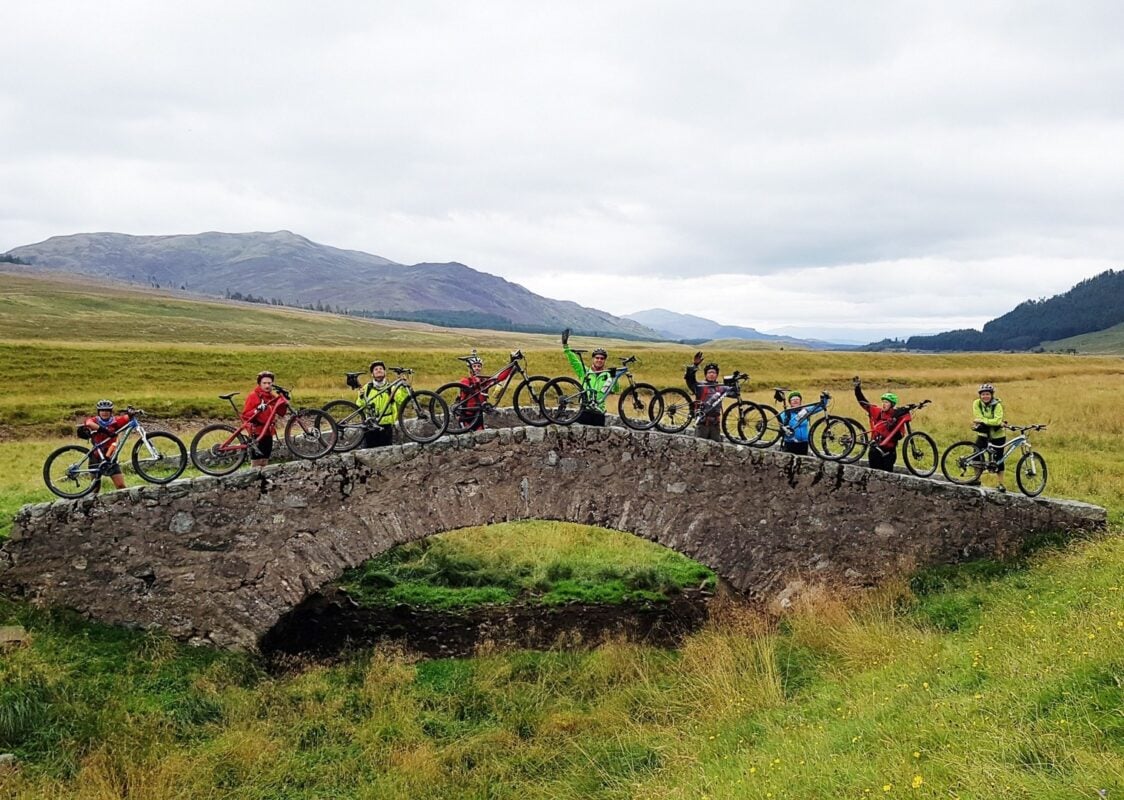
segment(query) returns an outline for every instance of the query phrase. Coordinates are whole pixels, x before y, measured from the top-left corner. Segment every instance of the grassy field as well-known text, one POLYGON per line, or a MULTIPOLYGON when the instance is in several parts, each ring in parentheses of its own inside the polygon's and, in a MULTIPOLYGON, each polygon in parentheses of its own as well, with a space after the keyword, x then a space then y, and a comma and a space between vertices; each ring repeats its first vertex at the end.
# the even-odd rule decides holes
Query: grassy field
POLYGON ((1124 354, 1124 323, 1104 330, 1050 342, 1043 342, 1043 347, 1048 350, 1059 350, 1074 349, 1081 353, 1104 354, 1124 354))
MULTIPOLYGON (((762 400, 774 384, 834 391, 838 410, 854 413, 849 376, 861 373, 872 396, 892 387, 906 401, 933 399, 917 422, 943 446, 968 435, 969 408, 979 381, 995 381, 1013 422, 1051 424, 1035 441, 1052 469, 1047 493, 1108 506, 1112 528, 1108 537, 1049 546, 1014 564, 982 563, 924 573, 856 602, 816 597, 779 622, 731 608, 674 653, 618 641, 589 652, 486 652, 473 659, 420 661, 392 650, 364 651, 346 663, 272 676, 244 656, 183 647, 159 635, 107 628, 12 601, 0 601, 0 625, 18 623, 31 631, 30 643, 0 653, 0 749, 20 758, 19 770, 0 771, 0 798, 398 798, 407 797, 550 798, 1055 798, 1124 796, 1124 427, 1118 408, 1124 379, 1121 359, 1026 355, 910 356, 748 350, 707 353, 752 375, 752 396, 762 400)), ((247 387, 258 368, 272 367, 307 401, 342 395, 342 373, 378 355, 410 361, 430 386, 458 373, 454 356, 476 343, 494 366, 514 343, 527 342, 533 370, 556 375, 565 369, 555 342, 533 337, 453 333, 437 342, 393 337, 286 348, 271 340, 230 347, 221 313, 212 323, 212 339, 190 344, 144 343, 116 328, 90 338, 33 334, 42 319, 20 330, 4 321, 0 359, 7 381, 0 407, 0 512, 5 518, 24 501, 49 499, 38 470, 77 412, 104 394, 176 417, 220 415, 217 392, 247 387)), ((573 579, 627 588, 701 577, 694 566, 620 533, 527 523, 457 532, 368 565, 347 578, 359 586, 427 581, 452 564, 457 575, 519 575, 512 594, 573 579)), ((613 346, 642 354, 641 378, 676 385, 693 348, 613 346)))

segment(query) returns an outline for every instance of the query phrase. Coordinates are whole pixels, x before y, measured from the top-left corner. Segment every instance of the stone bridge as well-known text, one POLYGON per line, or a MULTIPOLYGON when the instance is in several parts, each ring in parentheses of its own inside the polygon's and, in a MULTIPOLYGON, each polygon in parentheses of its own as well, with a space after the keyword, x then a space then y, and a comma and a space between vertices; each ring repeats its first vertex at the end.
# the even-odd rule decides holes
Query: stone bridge
POLYGON ((1105 510, 1081 503, 1025 498, 785 454, 656 433, 576 426, 569 428, 514 428, 477 432, 423 446, 409 444, 245 471, 222 479, 203 477, 161 487, 145 486, 84 500, 27 506, 17 516, 10 540, 0 548, 0 591, 42 604, 71 607, 101 621, 162 629, 185 641, 251 650, 284 615, 345 570, 397 545, 459 528, 520 519, 560 520, 601 526, 645 537, 709 566, 737 590, 761 602, 773 602, 804 584, 840 589, 872 585, 928 565, 1015 554, 1037 532, 1103 528, 1105 510))

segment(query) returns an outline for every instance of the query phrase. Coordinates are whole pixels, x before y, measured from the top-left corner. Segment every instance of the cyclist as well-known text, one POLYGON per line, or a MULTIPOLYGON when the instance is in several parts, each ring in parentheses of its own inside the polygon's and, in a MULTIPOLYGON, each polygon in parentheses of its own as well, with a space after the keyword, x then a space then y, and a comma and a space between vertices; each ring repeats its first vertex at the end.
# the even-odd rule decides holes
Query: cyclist
POLYGON ((897 444, 904 431, 904 426, 893 435, 889 436, 900 417, 908 413, 908 409, 896 407, 900 398, 894 393, 888 392, 881 395, 879 405, 871 404, 863 394, 860 379, 856 376, 853 381, 856 400, 869 416, 872 434, 872 439, 868 452, 869 456, 868 463, 871 468, 892 472, 897 458, 897 444))
MULTIPOLYGON (((600 347, 593 350, 591 356, 591 368, 586 368, 577 354, 567 347, 571 329, 567 328, 562 334, 561 339, 564 353, 575 373, 580 381, 585 394, 596 403, 596 408, 584 408, 576 421, 581 424, 596 426, 605 426, 605 388, 612 384, 615 374, 614 368, 606 368, 607 351, 600 347)), ((612 391, 618 391, 615 386, 612 391)))
POLYGON ((783 436, 781 444, 781 451, 802 455, 808 455, 809 449, 809 420, 812 414, 820 412, 826 412, 826 403, 822 401, 802 408, 802 396, 800 392, 795 390, 789 392, 786 399, 789 406, 778 414, 783 436))
MULTIPOLYGON (((995 463, 999 477, 996 489, 1000 492, 1006 491, 1003 481, 1004 463, 997 461, 1002 455, 1006 439, 1003 426, 1004 422, 1004 410, 1001 402, 995 395, 995 387, 988 382, 979 386, 977 399, 973 402, 973 429, 977 434, 975 445, 977 450, 988 449, 990 460, 995 463)), ((969 485, 979 485, 981 477, 977 476, 969 485)))
MULTIPOLYGON (((131 407, 125 414, 114 415, 114 403, 106 398, 96 402, 95 414, 84 421, 84 426, 92 432, 90 436, 92 451, 89 461, 91 467, 96 467, 103 461, 112 457, 117 445, 117 434, 131 419, 133 415, 131 407)), ((113 463, 104 474, 108 475, 116 489, 125 489, 125 483, 119 463, 113 463)), ((93 491, 98 493, 101 484, 93 491)))
POLYGON ((492 408, 487 397, 487 389, 506 380, 514 367, 509 367, 500 372, 494 379, 482 377, 483 361, 478 356, 474 348, 470 355, 465 359, 470 371, 469 375, 459 381, 463 388, 458 397, 460 425, 467 430, 484 430, 484 413, 492 408), (465 427, 471 422, 471 427, 465 427))
POLYGON ((392 398, 389 388, 390 384, 386 379, 386 366, 382 360, 375 360, 370 363, 369 370, 372 379, 359 390, 357 402, 361 407, 366 406, 370 417, 376 420, 382 427, 375 430, 366 430, 364 434, 363 448, 372 448, 393 445, 393 426, 397 421, 399 409, 409 396, 405 387, 399 387, 392 398))
POLYGON ((722 406, 720 397, 730 391, 733 385, 732 381, 728 379, 719 384, 719 364, 712 362, 703 367, 705 383, 700 384, 697 379, 697 369, 703 358, 703 352, 695 352, 692 365, 687 367, 684 376, 685 383, 694 396, 699 407, 707 407, 708 410, 696 426, 695 437, 722 442, 721 423, 722 406))
POLYGON ((255 439, 252 452, 258 457, 252 459, 251 465, 257 467, 265 467, 272 453, 276 418, 288 413, 288 403, 282 395, 273 391, 275 375, 269 371, 258 372, 255 387, 248 393, 241 416, 243 421, 250 423, 250 430, 255 439), (270 420, 271 408, 277 407, 276 415, 270 420))

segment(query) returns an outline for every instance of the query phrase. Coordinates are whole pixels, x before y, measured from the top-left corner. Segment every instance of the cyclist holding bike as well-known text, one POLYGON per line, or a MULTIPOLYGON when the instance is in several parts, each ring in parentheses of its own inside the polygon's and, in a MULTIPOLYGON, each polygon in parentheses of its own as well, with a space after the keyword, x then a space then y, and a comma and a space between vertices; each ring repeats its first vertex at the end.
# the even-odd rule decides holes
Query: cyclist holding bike
POLYGON ((703 352, 695 352, 692 365, 687 367, 684 376, 685 383, 695 398, 699 408, 709 408, 709 410, 696 425, 695 437, 722 442, 721 420, 722 408, 721 397, 729 392, 733 386, 732 382, 726 381, 719 383, 719 365, 713 362, 706 364, 704 368, 705 383, 700 384, 697 379, 697 369, 703 358, 703 352))
MULTIPOLYGON (((117 444, 117 435, 129 422, 133 416, 131 407, 126 413, 114 415, 114 403, 106 398, 96 403, 94 416, 88 417, 84 422, 84 426, 91 431, 90 437, 92 450, 89 461, 91 467, 95 467, 112 456, 117 444)), ((125 489, 125 483, 119 463, 114 463, 106 471, 116 489, 125 489)), ((100 490, 100 485, 94 489, 94 494, 100 490)))
POLYGON ((514 368, 514 364, 503 370, 492 378, 482 377, 483 362, 473 348, 471 355, 464 359, 468 365, 471 374, 459 381, 463 388, 457 400, 459 422, 464 431, 481 430, 485 429, 483 411, 490 411, 491 407, 488 402, 487 389, 507 380, 514 368))
POLYGON ((781 450, 785 452, 802 455, 808 455, 809 449, 809 441, 810 419, 813 414, 822 412, 826 414, 827 410, 827 400, 822 400, 804 407, 800 391, 789 391, 786 397, 788 407, 779 413, 778 417, 781 425, 782 435, 781 450))
POLYGON ((868 414, 873 435, 868 452, 869 456, 868 464, 871 468, 892 472, 897 458, 897 444, 904 430, 893 431, 898 419, 910 411, 906 408, 896 408, 899 398, 895 393, 887 392, 881 395, 879 405, 871 404, 863 394, 860 379, 856 376, 853 381, 856 399, 860 405, 868 414))
MULTIPOLYGON (((612 384, 615 373, 613 368, 606 368, 607 351, 600 347, 593 350, 591 356, 591 367, 587 369, 577 354, 567 347, 571 329, 567 328, 562 334, 561 338, 564 354, 581 383, 584 393, 596 402, 596 409, 584 409, 576 421, 580 424, 599 426, 605 426, 605 398, 603 394, 606 387, 612 384)), ((617 387, 613 386, 611 392, 617 392, 617 387)))
POLYGON ((256 458, 252 459, 251 465, 257 467, 265 467, 272 453, 275 428, 274 418, 288 414, 288 403, 284 396, 273 391, 275 375, 269 371, 262 371, 257 375, 255 387, 248 393, 241 416, 242 420, 250 424, 251 433, 255 438, 254 446, 256 458), (277 409, 275 417, 271 419, 269 410, 276 405, 277 409))
POLYGON ((368 368, 372 379, 359 390, 357 404, 361 407, 367 407, 371 418, 375 419, 381 427, 376 430, 365 430, 362 447, 369 448, 389 446, 393 444, 393 426, 397 422, 399 408, 407 400, 409 395, 405 387, 399 387, 392 396, 389 390, 390 383, 386 379, 386 366, 382 360, 373 360, 368 368))
MULTIPOLYGON (((998 482, 997 491, 1002 492, 1006 491, 1003 481, 1004 463, 1000 461, 1006 441, 1004 429, 1004 411, 1002 403, 995 395, 995 387, 989 383, 983 383, 978 390, 978 397, 973 403, 973 430, 977 433, 976 446, 977 450, 988 449, 991 462, 997 462, 998 482)), ((967 485, 980 485, 980 477, 978 476, 967 485)))

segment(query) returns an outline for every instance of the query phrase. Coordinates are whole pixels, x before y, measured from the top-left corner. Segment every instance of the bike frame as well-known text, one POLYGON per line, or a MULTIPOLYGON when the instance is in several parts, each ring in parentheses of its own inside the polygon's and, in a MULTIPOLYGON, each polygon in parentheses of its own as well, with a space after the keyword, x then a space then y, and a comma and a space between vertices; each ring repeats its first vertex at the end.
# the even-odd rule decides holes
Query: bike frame
POLYGON ((774 401, 781 405, 781 409, 778 413, 778 417, 786 412, 799 412, 805 409, 812 409, 800 422, 808 422, 810 428, 816 415, 821 414, 826 417, 830 416, 829 409, 832 397, 824 398, 822 392, 820 399, 811 403, 807 403, 794 407, 787 406, 785 397, 790 390, 780 387, 775 387, 774 394, 774 401))
POLYGON ((408 390, 408 396, 405 402, 409 402, 415 398, 412 387, 407 377, 413 371, 402 368, 389 368, 399 376, 368 399, 365 395, 363 404, 357 404, 364 420, 374 426, 374 430, 381 430, 394 424, 383 421, 391 407, 389 403, 377 420, 371 412, 371 401, 380 395, 387 394, 392 398, 399 388, 404 388, 408 390))
POLYGON ((466 395, 466 399, 482 394, 487 401, 487 394, 493 387, 502 383, 502 387, 497 393, 495 399, 497 406, 518 373, 524 380, 528 377, 519 359, 512 359, 508 364, 491 376, 482 380, 479 386, 474 389, 472 393, 466 395), (507 378, 501 381, 497 377, 506 371, 510 371, 507 378))
MULTIPOLYGON (((997 465, 1004 464, 1015 450, 1026 446, 1028 452, 1033 450, 1025 430, 1013 439, 1003 445, 1003 454, 992 462, 997 465)), ((987 444, 983 448, 978 450, 966 459, 967 462, 973 462, 977 460, 981 460, 986 461, 991 448, 987 444)))
POLYGON ((253 435, 250 421, 241 420, 241 414, 232 398, 227 398, 241 422, 233 434, 220 446, 222 450, 236 451, 248 449, 251 445, 264 441, 278 414, 280 408, 290 406, 289 400, 280 391, 278 399, 285 402, 274 402, 270 407, 270 412, 263 426, 261 434, 253 435), (245 441, 247 437, 249 442, 245 441))
POLYGON ((119 463, 119 456, 135 430, 141 441, 148 445, 146 433, 135 415, 128 423, 113 435, 113 439, 104 442, 98 445, 92 443, 88 453, 75 467, 88 463, 92 456, 97 455, 99 459, 96 469, 92 464, 81 471, 88 472, 96 472, 99 478, 108 467, 119 463), (104 449, 112 441, 117 441, 117 446, 111 456, 106 457, 104 449))
POLYGON ((734 385, 728 385, 724 382, 702 382, 697 384, 698 388, 713 387, 725 390, 716 393, 704 403, 700 403, 696 398, 691 399, 694 406, 694 420, 697 426, 708 415, 721 408, 726 399, 740 399, 740 383, 749 377, 736 371, 730 379, 734 385))
MULTIPOLYGON (((598 409, 601 404, 607 402, 608 398, 614 391, 623 377, 627 379, 629 386, 634 386, 635 382, 627 365, 635 362, 635 356, 630 356, 622 359, 622 368, 612 368, 615 373, 612 380, 603 390, 593 391, 585 386, 583 377, 582 382, 581 403, 583 409, 598 409)), ((586 374, 590 374, 584 363, 584 351, 572 350, 578 355, 586 374)))

